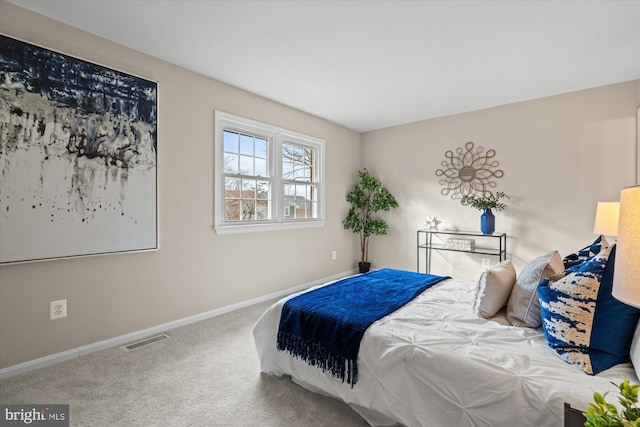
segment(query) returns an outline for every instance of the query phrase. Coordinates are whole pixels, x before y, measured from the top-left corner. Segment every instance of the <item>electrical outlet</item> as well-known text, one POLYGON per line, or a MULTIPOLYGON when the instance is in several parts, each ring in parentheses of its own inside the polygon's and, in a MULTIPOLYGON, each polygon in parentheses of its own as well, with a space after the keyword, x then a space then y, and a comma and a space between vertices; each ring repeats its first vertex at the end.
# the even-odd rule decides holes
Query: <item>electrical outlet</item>
POLYGON ((482 268, 485 269, 490 269, 491 265, 490 263, 490 259, 486 258, 482 258, 482 268))
POLYGON ((67 317, 67 299, 55 301, 50 302, 50 320, 53 320, 67 317))
POLYGON ((332 260, 334 260, 334 262, 337 258, 337 252, 338 251, 334 250, 332 252, 332 260))

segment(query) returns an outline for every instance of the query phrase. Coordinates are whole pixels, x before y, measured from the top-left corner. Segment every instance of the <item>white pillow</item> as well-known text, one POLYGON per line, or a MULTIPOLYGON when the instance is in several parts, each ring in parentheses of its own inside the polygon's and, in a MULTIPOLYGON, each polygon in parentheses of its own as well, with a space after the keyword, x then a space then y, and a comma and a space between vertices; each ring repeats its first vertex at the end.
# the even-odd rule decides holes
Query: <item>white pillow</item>
POLYGON ((516 272, 511 260, 505 260, 494 267, 483 272, 478 281, 478 290, 474 307, 474 311, 477 316, 488 319, 496 315, 499 310, 506 305, 516 280, 516 272))
POLYGON ((537 289, 540 282, 542 280, 564 271, 564 264, 562 259, 557 251, 552 251, 544 255, 535 259, 525 266, 518 276, 508 301, 507 310, 507 319, 512 325, 517 326, 536 328, 542 326, 541 317, 541 312, 537 289))

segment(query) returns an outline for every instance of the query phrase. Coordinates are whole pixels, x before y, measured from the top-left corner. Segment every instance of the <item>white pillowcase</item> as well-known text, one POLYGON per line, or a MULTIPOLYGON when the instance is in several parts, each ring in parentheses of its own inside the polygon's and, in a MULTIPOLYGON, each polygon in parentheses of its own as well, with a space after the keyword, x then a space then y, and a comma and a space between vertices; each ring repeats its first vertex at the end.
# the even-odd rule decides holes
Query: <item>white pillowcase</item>
POLYGON ((541 280, 548 278, 564 271, 564 264, 562 259, 557 251, 552 251, 535 259, 525 266, 518 276, 508 301, 507 310, 507 320, 514 326, 518 326, 536 328, 542 326, 541 317, 541 312, 537 289, 541 280))
POLYGON ((494 267, 483 272, 478 282, 478 291, 475 302, 474 311, 477 316, 488 319, 496 315, 497 312, 506 305, 516 280, 516 272, 511 260, 505 260, 494 267))

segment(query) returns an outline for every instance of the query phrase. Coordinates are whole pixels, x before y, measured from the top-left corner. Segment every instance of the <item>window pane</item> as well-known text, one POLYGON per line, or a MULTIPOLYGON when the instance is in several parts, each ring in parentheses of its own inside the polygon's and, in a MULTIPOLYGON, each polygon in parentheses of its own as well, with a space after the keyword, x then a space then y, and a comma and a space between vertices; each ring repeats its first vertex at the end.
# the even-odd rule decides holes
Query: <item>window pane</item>
POLYGON ((314 170, 314 160, 315 152, 313 148, 295 145, 296 144, 289 143, 283 144, 282 161, 283 166, 282 177, 285 179, 292 179, 297 181, 310 182, 315 178, 314 170))
POLYGON ((267 140, 258 138, 256 138, 255 141, 255 156, 257 157, 264 158, 268 158, 267 153, 268 144, 267 146, 267 140))
POLYGON ((311 166, 312 160, 312 152, 313 150, 309 148, 304 148, 303 151, 303 163, 307 166, 311 166))
POLYGON ((255 161, 255 175, 264 177, 268 176, 267 169, 267 161, 266 159, 256 158, 255 161))
POLYGON ((224 152, 238 153, 239 134, 224 130, 224 152))
POLYGON ((239 170, 241 174, 246 175, 254 175, 254 166, 253 162, 254 158, 252 157, 242 155, 241 157, 240 155, 240 166, 239 170))
POLYGON ((294 179, 302 181, 305 180, 305 170, 304 168, 300 166, 296 166, 295 168, 294 166, 294 179))
POLYGON ((263 199, 270 200, 270 193, 269 182, 267 181, 257 181, 257 193, 256 198, 259 199, 263 199))
POLYGON ((296 197, 297 202, 300 203, 304 202, 304 201, 306 198, 304 192, 304 186, 294 185, 294 193, 296 197))
POLYGON ((282 153, 283 173, 283 177, 285 172, 290 175, 285 177, 291 180, 292 169, 293 171, 294 157, 294 152, 293 147, 287 144, 284 144, 282 153), (286 165, 286 168, 283 166, 286 165))
POLYGON ((225 200, 225 221, 240 221, 240 201, 236 199, 225 200))
POLYGON ((270 219, 269 216, 269 205, 268 201, 262 201, 258 200, 256 204, 257 207, 256 212, 256 219, 259 220, 266 220, 270 219))
POLYGON ((239 193, 241 183, 240 179, 236 178, 225 178, 225 198, 239 198, 240 192, 239 193))
POLYGON ((291 196, 295 195, 295 185, 291 184, 285 184, 284 187, 284 192, 286 196, 291 196))
POLYGON ((256 195, 256 181, 243 179, 242 182, 242 189, 241 198, 244 199, 254 199, 256 195))
POLYGON ((284 208, 285 216, 286 219, 295 219, 295 213, 296 209, 295 205, 291 203, 287 203, 284 208))
POLYGON ((241 210, 242 220, 251 220, 255 219, 255 213, 256 209, 254 200, 241 200, 241 210))
POLYGON ((303 163, 304 155, 304 151, 302 147, 298 146, 294 146, 294 153, 293 158, 294 162, 299 164, 303 163))
POLYGON ((284 213, 286 218, 291 219, 295 218, 295 185, 289 184, 284 184, 284 213))
POLYGON ((254 140, 252 136, 246 135, 245 136, 244 134, 240 136, 240 153, 243 154, 253 156, 254 154, 254 144, 253 140, 254 140))
POLYGON ((283 166, 282 177, 286 179, 292 179, 293 177, 293 164, 289 162, 283 162, 283 166))
POLYGON ((308 205, 308 218, 317 218, 318 215, 317 210, 317 203, 315 202, 310 202, 308 205))
POLYGON ((315 185, 305 184, 284 184, 285 199, 284 214, 286 219, 318 218, 317 205, 317 189, 315 185))
POLYGON ((307 198, 312 201, 315 202, 319 201, 318 200, 318 195, 317 186, 313 185, 310 185, 306 188, 308 188, 307 193, 307 198))
POLYGON ((298 211, 297 218, 308 218, 310 217, 310 213, 308 211, 309 207, 309 203, 307 202, 305 202, 300 204, 300 208, 298 211))
POLYGON ((283 143, 282 146, 282 155, 283 159, 285 159, 291 162, 293 158, 293 146, 290 144, 283 143))
POLYGON ((238 155, 225 153, 224 156, 224 172, 226 173, 233 174, 237 174, 238 172, 238 155))

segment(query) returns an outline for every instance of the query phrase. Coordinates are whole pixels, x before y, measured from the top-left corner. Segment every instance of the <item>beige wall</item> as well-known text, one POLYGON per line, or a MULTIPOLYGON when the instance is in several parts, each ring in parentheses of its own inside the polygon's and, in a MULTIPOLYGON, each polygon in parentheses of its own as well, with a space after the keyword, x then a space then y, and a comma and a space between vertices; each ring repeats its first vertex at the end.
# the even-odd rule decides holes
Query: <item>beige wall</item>
MULTIPOLYGON (((447 152, 469 141, 495 151, 506 176, 498 181, 498 187, 513 197, 507 210, 497 215, 497 229, 509 233, 509 252, 519 268, 531 258, 555 248, 564 254, 590 241, 596 201, 617 200, 619 189, 635 182, 636 113, 640 97, 640 82, 636 81, 359 134, 333 124, 242 91, 42 17, 0 0, 0 29, 8 35, 158 81, 159 87, 159 251, 41 262, 0 267, 0 368, 6 367, 247 300, 350 270, 358 259, 357 239, 342 228, 341 220, 348 209, 343 197, 355 181, 356 171, 361 164, 380 177, 398 199, 400 207, 387 215, 391 228, 388 237, 372 237, 370 257, 374 268, 391 267, 415 270, 415 232, 429 215, 442 219, 441 228, 479 229, 479 212, 441 195, 435 171, 447 152), (321 229, 219 236, 213 232, 213 116, 216 109, 295 130, 327 140, 327 225, 321 229), (54 321, 48 319, 49 301, 67 298, 69 317, 54 321), (338 250, 338 261, 330 260, 333 249, 338 250)), ((480 270, 480 257, 452 254, 436 257, 432 272, 463 278, 476 278, 480 270)))
POLYGON ((348 209, 343 197, 355 180, 360 161, 360 134, 339 126, 212 80, 40 16, 2 1, 0 5, 0 29, 7 35, 157 81, 159 89, 158 166, 160 251, 112 255, 4 266, 0 267, 0 368, 107 339, 247 300, 351 270, 357 255, 357 243, 352 235, 342 230, 341 219, 348 209), (213 163, 214 113, 216 109, 286 128, 326 140, 327 188, 326 227, 318 229, 217 236, 213 229, 213 163), (49 321, 49 301, 68 299, 68 318, 49 321), (339 258, 332 262, 331 253, 335 248, 339 258))
MULTIPOLYGON (((390 214, 390 235, 372 241, 370 257, 392 267, 416 269, 416 229, 422 228, 426 217, 435 215, 442 221, 441 228, 455 228, 465 230, 479 230, 480 212, 440 194, 441 186, 435 173, 445 158, 444 153, 472 141, 478 146, 497 151, 496 159, 506 175, 497 181, 497 190, 506 192, 511 198, 508 209, 496 215, 497 231, 507 232, 509 255, 519 267, 536 256, 555 249, 564 255, 583 246, 593 239, 593 220, 597 201, 618 201, 620 188, 634 184, 636 175, 636 114, 639 103, 639 80, 624 83, 409 124, 370 132, 363 134, 363 165, 380 177, 399 200, 401 207, 390 214)), ((477 278, 481 269, 481 257, 463 254, 440 253, 434 256, 433 273, 450 275, 461 278, 477 278)))

